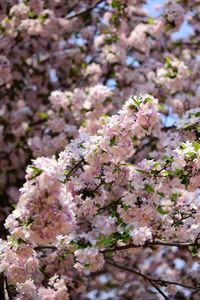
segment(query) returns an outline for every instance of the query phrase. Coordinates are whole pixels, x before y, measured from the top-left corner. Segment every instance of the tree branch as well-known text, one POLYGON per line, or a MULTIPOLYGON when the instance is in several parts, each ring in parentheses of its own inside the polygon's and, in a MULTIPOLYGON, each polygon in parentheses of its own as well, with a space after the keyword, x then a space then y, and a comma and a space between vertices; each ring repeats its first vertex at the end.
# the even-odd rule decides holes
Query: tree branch
POLYGON ((1 273, 0 274, 0 299, 5 300, 6 299, 5 296, 4 289, 5 291, 4 286, 4 276, 3 272, 1 273))
POLYGON ((185 248, 191 246, 198 246, 199 244, 200 243, 196 240, 195 242, 178 242, 162 241, 158 241, 148 242, 143 245, 136 245, 131 243, 127 245, 112 247, 114 248, 109 248, 99 251, 102 253, 110 252, 115 251, 119 251, 133 248, 137 248, 141 247, 142 248, 153 246, 160 246, 158 245, 164 246, 177 247, 181 247, 185 248))
MULTIPOLYGON (((99 251, 100 253, 104 253, 116 251, 120 251, 129 249, 134 248, 144 248, 154 246, 161 246, 178 247, 185 248, 191 246, 199 246, 199 237, 193 242, 178 242, 162 241, 156 240, 158 241, 148 242, 143 245, 136 245, 131 243, 127 245, 118 246, 111 248, 107 248, 99 251)), ((54 251, 58 250, 56 246, 46 245, 42 245, 34 248, 35 251, 41 251, 46 249, 50 249, 50 250, 54 251)))
POLYGON ((92 6, 89 7, 85 10, 83 10, 77 13, 76 14, 66 18, 68 19, 69 20, 70 20, 76 17, 78 17, 90 12, 91 11, 96 8, 99 4, 105 1, 106 0, 99 0, 97 3, 92 6))
POLYGON ((67 180, 71 175, 74 171, 76 171, 82 162, 84 162, 84 158, 82 158, 78 163, 74 165, 66 176, 65 181, 67 181, 67 180))
POLYGON ((130 272, 144 279, 144 280, 149 282, 158 292, 159 293, 162 295, 165 300, 170 300, 164 293, 156 284, 152 278, 144 274, 139 271, 137 271, 131 268, 116 264, 112 261, 108 260, 106 260, 106 264, 107 263, 115 267, 122 269, 122 270, 130 272))
POLYGON ((47 246, 49 245, 45 246, 46 245, 42 246, 38 246, 34 248, 35 251, 39 251, 48 250, 56 251, 58 249, 54 246, 47 246))
POLYGON ((149 282, 164 298, 164 299, 168 299, 168 298, 163 292, 157 285, 157 284, 165 286, 170 285, 174 285, 182 287, 187 289, 191 289, 196 291, 200 291, 200 288, 198 287, 191 286, 177 282, 173 281, 167 281, 169 280, 151 278, 151 277, 142 273, 141 272, 131 268, 117 264, 114 262, 110 260, 106 259, 106 263, 121 269, 132 273, 143 278, 144 280, 149 282))

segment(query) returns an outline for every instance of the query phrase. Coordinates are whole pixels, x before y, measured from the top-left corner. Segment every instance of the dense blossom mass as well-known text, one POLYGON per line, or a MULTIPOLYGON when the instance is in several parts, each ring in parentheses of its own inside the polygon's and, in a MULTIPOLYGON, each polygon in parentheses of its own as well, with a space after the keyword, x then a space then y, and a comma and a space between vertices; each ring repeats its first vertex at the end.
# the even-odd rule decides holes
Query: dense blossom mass
POLYGON ((200 294, 200 117, 199 53, 200 35, 200 0, 158 1, 116 0, 67 1, 61 0, 0 0, 0 224, 0 300, 79 300, 85 299, 192 300, 199 300, 200 294))

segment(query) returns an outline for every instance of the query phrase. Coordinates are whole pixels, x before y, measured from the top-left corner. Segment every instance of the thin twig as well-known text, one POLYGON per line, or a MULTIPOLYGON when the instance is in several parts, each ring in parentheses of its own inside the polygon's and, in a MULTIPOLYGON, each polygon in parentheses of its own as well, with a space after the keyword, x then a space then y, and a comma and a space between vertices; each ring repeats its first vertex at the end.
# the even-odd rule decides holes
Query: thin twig
POLYGON ((0 273, 0 299, 5 300, 5 294, 4 289, 5 291, 4 286, 4 273, 2 273, 4 272, 0 273))
POLYGON ((66 180, 70 177, 73 172, 77 170, 81 163, 84 162, 84 158, 82 158, 78 163, 73 166, 75 167, 72 167, 72 168, 66 176, 65 180, 66 180))
POLYGON ((101 181, 95 188, 95 189, 91 192, 96 193, 100 187, 104 184, 104 181, 102 179, 101 181))
POLYGON ((73 18, 81 16, 88 13, 94 9, 100 4, 106 0, 99 0, 97 3, 92 6, 89 7, 85 10, 83 10, 79 12, 74 15, 67 17, 68 20, 73 19, 73 18))
POLYGON ((143 278, 144 280, 149 282, 161 295, 166 299, 168 299, 166 295, 163 292, 156 284, 165 285, 165 286, 169 285, 173 285, 180 286, 184 288, 194 290, 198 292, 199 290, 200 292, 200 288, 198 287, 191 286, 177 282, 173 281, 167 281, 169 280, 151 278, 151 277, 142 273, 141 272, 131 268, 125 266, 119 265, 110 260, 106 259, 106 261, 107 263, 124 270, 132 273, 143 278))
POLYGON ((38 246, 34 248, 35 251, 39 251, 48 250, 56 251, 58 249, 54 246, 50 246, 46 245, 47 246, 43 245, 45 246, 38 246))
POLYGON ((195 246, 199 245, 198 241, 192 242, 179 242, 161 241, 154 241, 152 242, 148 242, 143 245, 136 245, 131 243, 127 245, 118 246, 111 248, 104 249, 99 252, 103 253, 115 251, 119 251, 134 248, 138 248, 140 247, 145 248, 143 247, 157 246, 161 245, 162 246, 179 247, 181 247, 185 248, 191 246, 195 246))
POLYGON ((106 260, 107 263, 113 266, 121 269, 132 273, 144 279, 144 280, 149 282, 158 292, 159 293, 162 295, 165 300, 170 300, 159 287, 155 284, 154 279, 153 279, 150 277, 144 274, 139 271, 137 271, 131 268, 120 265, 117 264, 112 261, 108 260, 106 260))
POLYGON ((155 282, 149 279, 147 279, 149 282, 158 292, 159 293, 162 295, 165 300, 170 300, 161 289, 161 288, 158 287, 155 283, 155 282))
POLYGON ((180 286, 184 288, 189 289, 200 291, 200 288, 199 287, 195 287, 184 284, 177 282, 165 280, 159 279, 154 279, 154 281, 162 285, 175 285, 180 286))
POLYGON ((13 299, 12 298, 12 294, 9 287, 8 281, 6 276, 4 276, 6 288, 7 293, 8 297, 9 300, 13 299))

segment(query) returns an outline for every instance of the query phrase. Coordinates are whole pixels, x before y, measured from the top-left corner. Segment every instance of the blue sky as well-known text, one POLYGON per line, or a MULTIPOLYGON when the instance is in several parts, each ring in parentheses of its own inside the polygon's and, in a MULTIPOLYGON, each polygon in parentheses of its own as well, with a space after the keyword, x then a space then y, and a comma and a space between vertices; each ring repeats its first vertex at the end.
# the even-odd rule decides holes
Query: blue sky
MULTIPOLYGON (((155 18, 160 16, 162 12, 162 6, 164 2, 164 0, 149 0, 144 6, 145 9, 149 16, 155 18), (157 10, 155 10, 155 6, 158 5, 156 4, 161 5, 161 9, 157 10)), ((189 25, 187 20, 185 20, 182 25, 179 31, 172 34, 172 38, 175 40, 184 38, 193 33, 193 28, 189 25)))

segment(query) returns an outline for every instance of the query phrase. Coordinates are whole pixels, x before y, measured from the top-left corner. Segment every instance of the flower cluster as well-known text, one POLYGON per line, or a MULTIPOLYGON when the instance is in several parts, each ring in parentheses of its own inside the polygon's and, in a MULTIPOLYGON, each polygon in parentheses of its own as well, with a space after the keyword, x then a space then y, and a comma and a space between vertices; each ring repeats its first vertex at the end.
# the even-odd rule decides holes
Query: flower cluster
POLYGON ((101 118, 101 124, 95 136, 81 133, 78 138, 73 140, 60 154, 58 158, 37 158, 27 169, 26 182, 21 190, 21 195, 16 208, 7 219, 5 225, 10 233, 9 241, 2 249, 2 256, 1 268, 5 273, 10 283, 15 285, 18 292, 27 295, 27 286, 31 285, 34 294, 39 286, 40 299, 44 299, 53 286, 53 292, 60 299, 68 296, 68 288, 72 282, 76 282, 77 273, 97 272, 103 269, 107 259, 105 255, 107 249, 139 247, 155 245, 170 240, 173 246, 176 241, 196 243, 199 231, 199 203, 197 193, 199 185, 199 157, 200 143, 196 140, 180 141, 179 146, 163 147, 160 151, 160 156, 156 158, 140 158, 139 162, 131 163, 132 159, 137 155, 137 149, 142 147, 145 140, 150 138, 157 140, 158 135, 162 137, 162 132, 158 101, 150 95, 138 96, 132 96, 126 101, 121 110, 113 116, 101 118), (59 276, 52 285, 52 279, 48 280, 48 291, 43 286, 44 276, 50 277, 59 276), (65 267, 60 265, 63 259, 72 270, 70 275, 65 271, 65 267), (37 248, 40 253, 45 251, 46 259, 42 255, 36 256, 37 248), (44 268, 42 273, 39 265, 44 268), (23 273, 20 268, 23 264, 23 273), (51 249, 56 252, 49 253, 51 249))
POLYGON ((200 165, 200 143, 199 34, 199 18, 200 4, 198 0, 186 1, 164 0, 162 4, 135 0, 49 1, 37 0, 1 1, 0 26, 0 187, 0 297, 18 300, 108 299, 185 299, 198 300, 200 295, 198 259, 200 255, 200 203, 199 199, 200 165))

